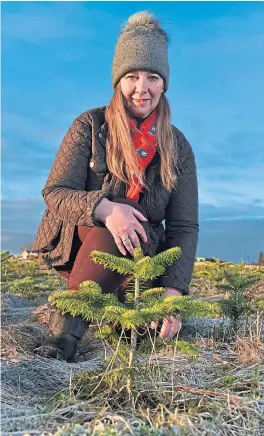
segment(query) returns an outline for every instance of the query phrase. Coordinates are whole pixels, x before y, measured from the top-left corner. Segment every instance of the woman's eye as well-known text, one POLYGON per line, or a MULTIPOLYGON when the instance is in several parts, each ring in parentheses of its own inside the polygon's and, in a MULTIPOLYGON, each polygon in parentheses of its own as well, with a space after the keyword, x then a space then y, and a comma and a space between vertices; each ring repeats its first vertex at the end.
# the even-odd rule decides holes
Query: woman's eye
POLYGON ((153 81, 157 81, 158 79, 158 77, 156 76, 151 76, 150 75, 149 80, 153 81))
POLYGON ((136 76, 130 75, 125 77, 128 79, 132 79, 136 78, 136 76))

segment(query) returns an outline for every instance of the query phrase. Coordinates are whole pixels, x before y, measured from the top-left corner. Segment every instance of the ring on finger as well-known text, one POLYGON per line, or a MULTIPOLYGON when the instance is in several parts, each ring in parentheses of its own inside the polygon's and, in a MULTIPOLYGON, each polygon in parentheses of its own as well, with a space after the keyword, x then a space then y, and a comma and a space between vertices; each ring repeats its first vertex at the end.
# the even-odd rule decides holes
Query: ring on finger
POLYGON ((122 240, 123 243, 127 241, 130 241, 130 238, 127 238, 122 240))

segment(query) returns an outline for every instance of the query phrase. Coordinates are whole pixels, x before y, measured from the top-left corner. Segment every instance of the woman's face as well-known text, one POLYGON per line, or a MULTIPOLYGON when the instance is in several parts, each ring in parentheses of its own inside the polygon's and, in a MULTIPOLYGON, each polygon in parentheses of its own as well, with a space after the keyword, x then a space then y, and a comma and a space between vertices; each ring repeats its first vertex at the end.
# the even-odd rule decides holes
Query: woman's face
POLYGON ((134 71, 126 74, 120 79, 121 90, 125 100, 126 108, 132 116, 145 118, 155 109, 158 103, 164 87, 164 82, 160 74, 143 71, 134 71))

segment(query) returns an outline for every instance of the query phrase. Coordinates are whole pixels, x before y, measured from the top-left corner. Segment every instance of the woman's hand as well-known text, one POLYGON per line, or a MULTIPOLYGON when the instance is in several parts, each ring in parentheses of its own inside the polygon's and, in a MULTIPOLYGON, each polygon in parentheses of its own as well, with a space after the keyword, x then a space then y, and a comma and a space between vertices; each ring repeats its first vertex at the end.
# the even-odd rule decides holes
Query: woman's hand
MULTIPOLYGON (((181 330, 182 324, 179 317, 171 316, 167 316, 163 321, 162 327, 159 336, 163 338, 170 339, 171 339, 181 330)), ((171 296, 182 296, 182 292, 181 291, 174 288, 166 287, 165 286, 165 291, 163 295, 164 298, 171 296)), ((157 324, 154 322, 152 322, 151 327, 153 328, 157 328, 157 324)))
POLYGON ((97 207, 95 211, 96 219, 102 221, 111 233, 120 252, 125 256, 127 254, 126 250, 133 256, 134 252, 134 248, 141 247, 139 236, 143 242, 147 242, 147 236, 143 227, 138 220, 143 221, 147 221, 143 214, 131 206, 124 204, 112 202, 104 198, 97 207))

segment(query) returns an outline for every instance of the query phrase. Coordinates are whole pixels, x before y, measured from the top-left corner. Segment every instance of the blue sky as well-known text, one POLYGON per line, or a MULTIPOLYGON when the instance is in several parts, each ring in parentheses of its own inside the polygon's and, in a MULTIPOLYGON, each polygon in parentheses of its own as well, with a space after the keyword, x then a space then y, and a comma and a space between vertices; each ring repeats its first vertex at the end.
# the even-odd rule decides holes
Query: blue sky
POLYGON ((172 110, 172 121, 185 135, 193 147, 196 158, 199 187, 199 209, 200 229, 197 256, 214 256, 237 262, 243 257, 245 261, 257 259, 260 250, 264 250, 264 80, 264 6, 262 2, 3 2, 2 7, 2 248, 18 254, 26 243, 32 242, 45 207, 41 192, 62 138, 75 117, 86 110, 107 104, 112 94, 111 81, 111 69, 114 50, 120 27, 132 13, 146 9, 155 13, 170 36, 169 56, 171 69, 170 84, 167 94, 172 110))

